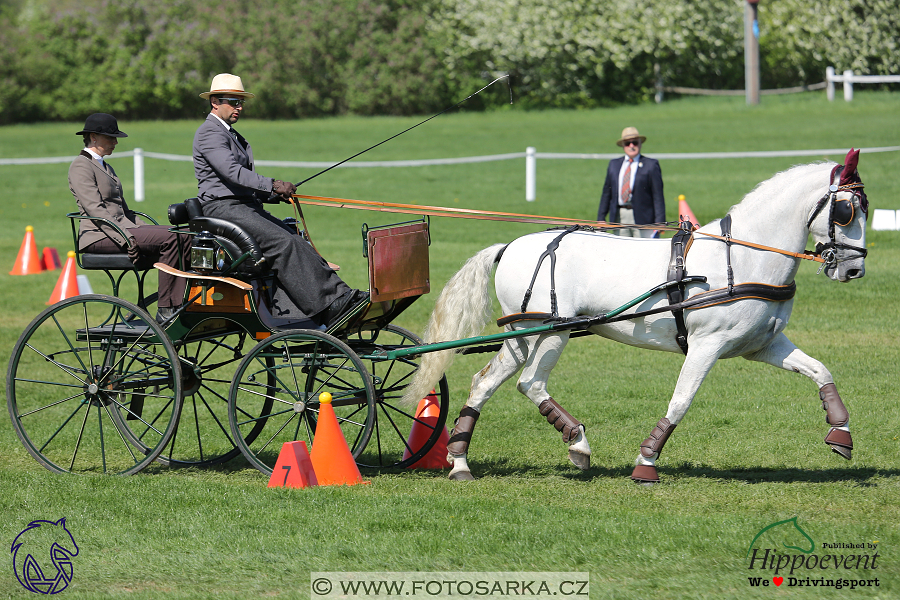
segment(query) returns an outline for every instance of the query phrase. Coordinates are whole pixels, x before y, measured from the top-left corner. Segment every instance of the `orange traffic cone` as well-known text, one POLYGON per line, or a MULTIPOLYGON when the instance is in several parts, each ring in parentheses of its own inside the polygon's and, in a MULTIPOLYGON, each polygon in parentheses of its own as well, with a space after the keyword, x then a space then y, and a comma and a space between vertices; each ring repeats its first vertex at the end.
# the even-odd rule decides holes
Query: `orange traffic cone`
POLYGON ((74 251, 68 251, 67 260, 64 268, 49 299, 46 303, 48 305, 54 304, 64 299, 79 295, 79 289, 77 281, 77 270, 74 251))
POLYGON ((693 224, 698 227, 700 226, 699 222, 691 210, 685 199, 685 195, 678 195, 679 207, 679 214, 681 219, 684 219, 689 221, 693 224))
POLYGON ((352 485, 364 482, 339 425, 331 403, 332 395, 324 391, 319 397, 320 405, 319 416, 310 457, 319 485, 352 485))
MULTIPOLYGON (((415 414, 415 418, 407 442, 407 449, 403 455, 403 460, 408 459, 415 452, 423 447, 431 435, 439 419, 440 407, 436 393, 433 391, 420 401, 415 414)), ((451 467, 451 463, 447 461, 447 444, 450 438, 445 426, 440 436, 433 447, 420 459, 407 468, 432 469, 441 469, 451 467)))
POLYGON ((279 487, 302 488, 319 485, 314 471, 306 445, 305 441, 284 442, 268 484, 268 488, 279 487))
POLYGON ((42 250, 41 260, 42 268, 45 270, 52 270, 59 269, 61 265, 60 259, 56 248, 46 247, 42 250))
POLYGON ((26 226, 26 233, 18 253, 13 269, 9 274, 12 275, 24 275, 40 273, 43 270, 35 242, 33 232, 33 226, 26 226))

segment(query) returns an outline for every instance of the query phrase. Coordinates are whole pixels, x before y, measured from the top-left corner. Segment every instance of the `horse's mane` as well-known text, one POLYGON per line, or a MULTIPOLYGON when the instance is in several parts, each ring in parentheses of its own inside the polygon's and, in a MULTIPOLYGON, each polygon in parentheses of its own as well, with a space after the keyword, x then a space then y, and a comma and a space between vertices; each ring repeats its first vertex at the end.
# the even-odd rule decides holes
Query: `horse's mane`
POLYGON ((826 185, 828 172, 836 164, 832 161, 818 161, 810 164, 796 165, 779 173, 755 186, 739 203, 732 206, 726 214, 738 214, 744 211, 753 212, 760 209, 765 202, 770 209, 773 198, 779 197, 786 201, 794 201, 811 196, 816 189, 826 185))

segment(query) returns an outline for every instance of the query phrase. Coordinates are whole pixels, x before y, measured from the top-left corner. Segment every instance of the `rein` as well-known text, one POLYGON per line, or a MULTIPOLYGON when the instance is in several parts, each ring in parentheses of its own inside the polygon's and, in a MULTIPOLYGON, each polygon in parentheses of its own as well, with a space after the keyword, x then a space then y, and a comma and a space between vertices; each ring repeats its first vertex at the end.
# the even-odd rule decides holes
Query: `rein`
POLYGON ((579 225, 601 229, 631 228, 675 231, 679 228, 664 224, 640 225, 626 225, 601 221, 591 221, 569 218, 457 208, 369 201, 302 195, 293 195, 293 203, 338 208, 348 208, 383 212, 426 215, 431 216, 474 219, 563 226, 579 225))
POLYGON ((772 252, 801 259, 814 261, 822 263, 827 262, 822 257, 815 253, 807 251, 803 253, 798 253, 768 246, 740 240, 727 236, 722 236, 697 230, 694 230, 694 234, 699 234, 729 243, 772 252))

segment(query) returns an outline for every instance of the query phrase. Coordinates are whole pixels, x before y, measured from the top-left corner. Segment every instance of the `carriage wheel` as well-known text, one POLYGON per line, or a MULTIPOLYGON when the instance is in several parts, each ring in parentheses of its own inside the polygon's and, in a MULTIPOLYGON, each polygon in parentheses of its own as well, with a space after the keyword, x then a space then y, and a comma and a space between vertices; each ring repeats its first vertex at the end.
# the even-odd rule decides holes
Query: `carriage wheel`
POLYGON ((56 472, 130 474, 138 472, 157 457, 169 441, 177 426, 181 409, 181 370, 174 346, 159 325, 137 306, 115 297, 100 295, 83 295, 61 301, 45 310, 25 329, 13 349, 7 375, 8 407, 16 433, 30 454, 49 470, 56 472), (142 447, 131 443, 133 432, 141 432, 142 447))
MULTIPOLYGON (((178 351, 181 363, 183 403, 179 426, 167 446, 157 459, 162 464, 183 467, 203 467, 224 463, 240 455, 240 450, 232 440, 227 418, 228 392, 235 367, 244 355, 244 345, 249 336, 242 331, 201 338, 192 332, 188 333, 178 351)), ((255 428, 250 428, 246 434, 251 442, 264 426, 264 422, 259 422, 255 428)), ((143 440, 135 438, 130 441, 143 446, 143 440)), ((263 403, 260 410, 267 411, 272 407, 263 403)))
POLYGON ((372 378, 376 393, 376 412, 373 438, 356 461, 361 467, 385 468, 390 467, 405 468, 415 463, 429 452, 444 432, 449 406, 449 390, 446 378, 442 377, 435 391, 435 399, 439 412, 435 418, 433 409, 421 418, 416 418, 417 407, 401 404, 400 399, 419 366, 419 357, 409 357, 386 361, 367 359, 366 355, 375 348, 389 349, 419 345, 423 343, 417 335, 403 328, 390 324, 371 338, 370 331, 348 337, 348 344, 361 355, 372 378), (420 445, 416 448, 410 446, 412 427, 419 429, 416 438, 420 445))
POLYGON ((248 461, 266 475, 271 474, 284 442, 303 440, 311 450, 319 412, 319 396, 323 391, 332 394, 332 406, 354 459, 363 451, 372 433, 375 397, 372 381, 363 362, 347 345, 331 335, 312 330, 293 330, 276 334, 259 343, 241 362, 233 379, 229 393, 228 418, 233 438, 248 461))

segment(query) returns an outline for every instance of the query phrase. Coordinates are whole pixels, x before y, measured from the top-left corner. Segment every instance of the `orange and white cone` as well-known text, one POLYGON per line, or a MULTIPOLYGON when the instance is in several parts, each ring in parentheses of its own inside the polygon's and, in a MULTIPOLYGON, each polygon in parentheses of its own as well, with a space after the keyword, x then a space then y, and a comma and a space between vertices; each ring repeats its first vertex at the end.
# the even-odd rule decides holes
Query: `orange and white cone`
POLYGON ((26 226, 26 233, 18 253, 13 269, 9 274, 12 275, 20 275, 37 274, 44 270, 36 245, 33 232, 33 226, 26 226))
POLYGON ((77 280, 77 269, 74 251, 68 251, 67 260, 61 274, 49 299, 46 304, 51 305, 65 299, 79 295, 79 288, 77 280))
POLYGON ((684 195, 678 195, 679 207, 679 212, 680 220, 684 219, 689 221, 696 227, 700 226, 699 222, 687 203, 684 195))
MULTIPOLYGON (((436 393, 433 391, 420 401, 415 414, 415 418, 407 442, 407 449, 403 455, 403 460, 407 459, 423 447, 430 437, 439 420, 440 406, 436 393)), ((420 459, 407 468, 414 469, 440 469, 452 467, 451 463, 447 461, 447 444, 450 438, 445 426, 440 436, 432 448, 420 459)))
POLYGON ((364 482, 338 422, 332 404, 332 395, 324 391, 319 397, 320 406, 318 419, 310 457, 319 486, 338 485, 353 485, 364 482))

